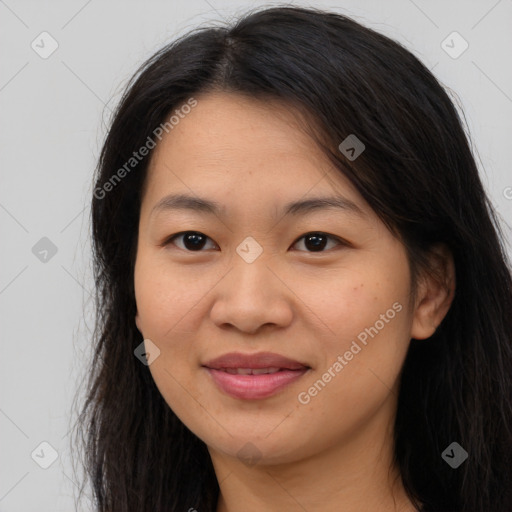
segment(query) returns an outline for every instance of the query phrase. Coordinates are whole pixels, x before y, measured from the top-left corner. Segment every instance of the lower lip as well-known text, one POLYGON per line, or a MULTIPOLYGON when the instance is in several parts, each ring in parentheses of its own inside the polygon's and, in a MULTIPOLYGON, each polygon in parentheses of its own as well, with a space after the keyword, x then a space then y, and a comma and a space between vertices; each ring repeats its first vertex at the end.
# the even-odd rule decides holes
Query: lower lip
POLYGON ((308 371, 308 367, 301 370, 284 370, 271 374, 249 375, 231 374, 221 370, 206 368, 209 373, 218 387, 227 394, 235 398, 248 400, 263 399, 274 395, 279 391, 302 377, 308 371))

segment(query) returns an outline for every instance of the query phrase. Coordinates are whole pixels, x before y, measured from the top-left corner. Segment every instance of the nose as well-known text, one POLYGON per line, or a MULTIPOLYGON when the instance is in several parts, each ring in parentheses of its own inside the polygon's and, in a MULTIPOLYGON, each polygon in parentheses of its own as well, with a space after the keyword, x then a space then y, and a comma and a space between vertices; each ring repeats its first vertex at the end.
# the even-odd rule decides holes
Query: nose
POLYGON ((276 271, 264 258, 259 258, 250 264, 240 258, 236 258, 232 268, 216 287, 216 295, 214 304, 210 312, 211 319, 220 328, 231 328, 250 334, 254 334, 266 328, 282 328, 288 326, 293 318, 293 293, 276 271))

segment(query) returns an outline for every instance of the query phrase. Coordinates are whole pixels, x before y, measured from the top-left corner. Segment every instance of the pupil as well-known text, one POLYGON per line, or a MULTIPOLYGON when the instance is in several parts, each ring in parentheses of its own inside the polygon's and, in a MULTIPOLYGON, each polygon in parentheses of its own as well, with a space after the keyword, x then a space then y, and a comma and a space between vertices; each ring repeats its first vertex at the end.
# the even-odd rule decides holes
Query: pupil
POLYGON ((187 248, 192 250, 196 249, 200 249, 204 246, 205 242, 205 236, 204 238, 201 234, 195 233, 190 233, 184 236, 184 243, 187 248))
POLYGON ((316 251, 321 250, 325 247, 326 243, 326 236, 319 234, 315 234, 311 235, 307 235, 305 239, 305 243, 308 248, 309 249, 313 249, 313 251, 316 251), (308 247, 308 242, 311 243, 312 241, 312 246, 308 247))

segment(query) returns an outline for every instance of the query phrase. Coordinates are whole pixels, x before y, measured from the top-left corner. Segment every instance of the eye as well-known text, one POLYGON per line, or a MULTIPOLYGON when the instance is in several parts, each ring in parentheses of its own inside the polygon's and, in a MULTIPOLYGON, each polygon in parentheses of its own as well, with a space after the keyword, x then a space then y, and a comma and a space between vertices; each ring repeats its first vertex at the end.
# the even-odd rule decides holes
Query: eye
POLYGON ((324 251, 329 239, 337 242, 337 245, 344 245, 344 242, 338 237, 321 232, 311 232, 304 235, 297 240, 294 244, 294 246, 298 244, 301 240, 304 240, 304 245, 308 250, 308 252, 326 252, 324 251))
MULTIPOLYGON (((177 233, 164 241, 163 246, 165 246, 171 243, 174 243, 174 240, 178 240, 182 239, 184 245, 174 244, 183 250, 199 252, 205 246, 205 242, 210 239, 205 235, 199 232, 193 231, 187 231, 185 232, 177 233)), ((213 248, 216 247, 215 243, 213 248)))

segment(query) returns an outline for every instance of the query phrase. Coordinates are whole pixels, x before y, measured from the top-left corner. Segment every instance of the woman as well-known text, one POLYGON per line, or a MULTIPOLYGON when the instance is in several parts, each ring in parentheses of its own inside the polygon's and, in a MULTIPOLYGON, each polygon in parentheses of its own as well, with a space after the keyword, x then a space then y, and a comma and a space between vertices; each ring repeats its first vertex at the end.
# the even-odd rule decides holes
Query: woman
POLYGON ((495 214, 482 186, 460 119, 443 88, 417 59, 397 43, 341 15, 312 9, 284 7, 255 11, 228 28, 198 29, 159 51, 136 73, 119 105, 101 154, 91 210, 98 303, 95 356, 81 419, 86 464, 99 511, 253 511, 266 510, 492 512, 512 510, 511 277, 495 214))

